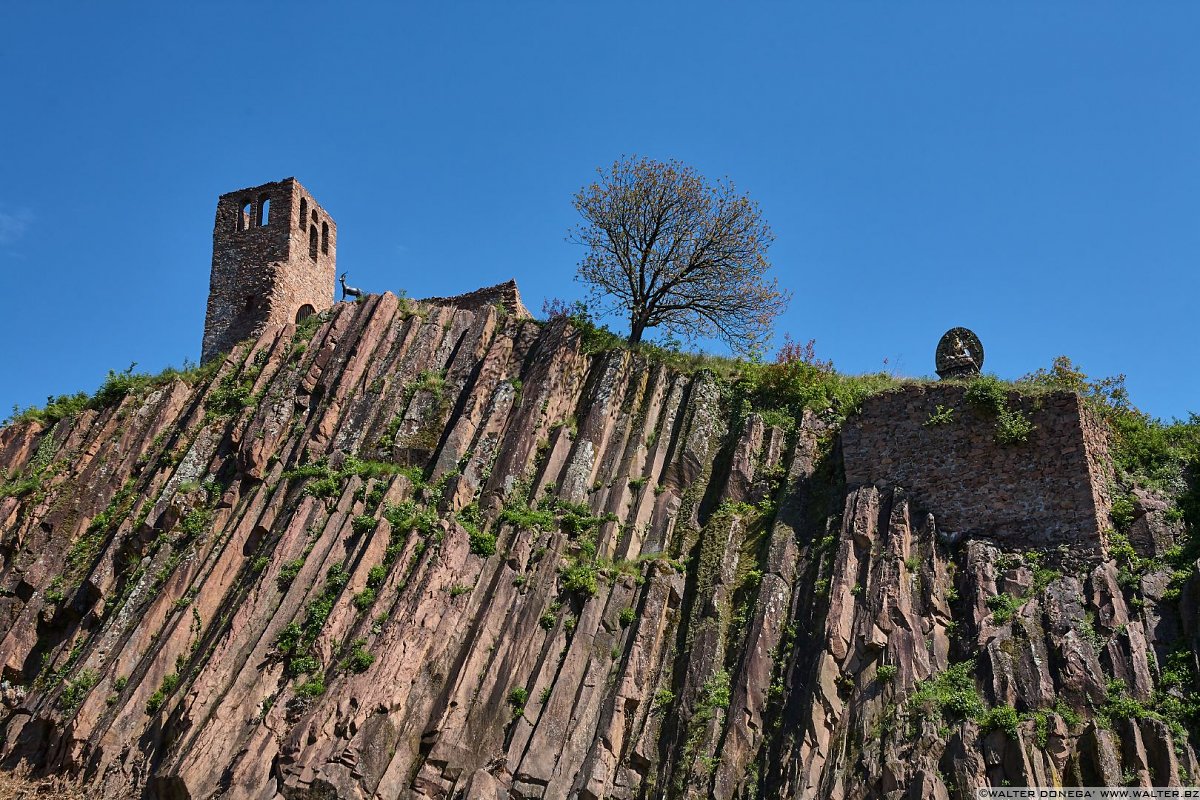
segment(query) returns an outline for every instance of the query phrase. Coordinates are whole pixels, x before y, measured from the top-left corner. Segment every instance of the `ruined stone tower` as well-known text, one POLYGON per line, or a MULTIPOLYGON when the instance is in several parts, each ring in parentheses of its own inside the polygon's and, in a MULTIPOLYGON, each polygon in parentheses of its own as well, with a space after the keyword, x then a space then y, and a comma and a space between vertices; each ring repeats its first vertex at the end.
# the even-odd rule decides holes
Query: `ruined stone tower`
POLYGON ((336 265, 336 225, 328 213, 314 201, 310 193, 293 177, 281 181, 227 193, 218 199, 213 238, 213 256, 201 361, 206 362, 222 352, 228 352, 235 344, 262 331, 268 325, 295 322, 332 306, 336 265))

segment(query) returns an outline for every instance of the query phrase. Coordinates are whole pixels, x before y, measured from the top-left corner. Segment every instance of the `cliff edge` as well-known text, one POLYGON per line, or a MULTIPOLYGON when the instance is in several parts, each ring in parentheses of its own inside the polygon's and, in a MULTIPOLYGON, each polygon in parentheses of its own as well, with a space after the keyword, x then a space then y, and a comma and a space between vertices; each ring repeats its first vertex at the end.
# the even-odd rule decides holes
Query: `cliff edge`
MULTIPOLYGON (((72 776, 95 798, 632 798, 687 797, 972 798, 978 785, 1193 785, 1200 765, 1170 700, 1182 696, 1178 675, 1195 675, 1197 580, 1175 588, 1168 570, 1125 571, 1109 546, 1105 437, 1072 394, 1049 394, 1027 409, 1036 431, 1023 445, 998 445, 988 418, 965 403, 960 386, 910 386, 872 398, 842 426, 836 414, 807 412, 790 420, 733 411, 735 390, 711 371, 682 372, 622 349, 593 355, 567 320, 541 324, 493 304, 413 303, 384 293, 263 334, 193 381, 179 379, 47 425, 33 420, 1 428, 0 653, 4 768, 72 776)), ((1183 530, 1163 505, 1146 500, 1134 523, 1156 547, 1170 547, 1183 530)))

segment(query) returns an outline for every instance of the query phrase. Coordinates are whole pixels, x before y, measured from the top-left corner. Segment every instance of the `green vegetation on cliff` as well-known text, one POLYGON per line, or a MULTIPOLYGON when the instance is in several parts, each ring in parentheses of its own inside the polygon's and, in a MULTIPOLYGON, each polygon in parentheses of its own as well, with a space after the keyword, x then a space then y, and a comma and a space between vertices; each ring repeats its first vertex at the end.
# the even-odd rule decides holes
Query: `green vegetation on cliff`
MULTIPOLYGON (((744 797, 778 797, 810 719, 829 736, 830 772, 880 777, 869 753, 895 751, 905 785, 917 788, 910 729, 957 775, 975 763, 985 733, 991 749, 1031 743, 1090 759, 1083 723, 1139 719, 1147 748, 1189 747, 1182 733, 1195 717, 1193 650, 1169 651, 1138 618, 1171 607, 1144 588, 1170 559, 1182 582, 1190 577, 1186 542, 1162 558, 1144 550, 1137 536, 1149 488, 1166 498, 1153 512, 1195 521, 1186 480, 1196 465, 1195 422, 1160 425, 1074 375, 1067 361, 1014 384, 988 377, 925 393, 928 404, 906 418, 919 436, 992 435, 988 426, 1038 419, 1038 397, 1061 388, 1081 392, 1113 428, 1118 482, 1110 565, 1060 563, 1054 551, 1006 551, 980 540, 947 545, 911 494, 845 485, 836 430, 868 397, 908 383, 889 375, 843 376, 805 347, 787 346, 774 363, 687 355, 648 344, 593 359, 579 358, 558 330, 535 341, 532 324, 510 318, 489 338, 461 339, 442 308, 424 318, 397 313, 303 354, 226 361, 187 402, 126 404, 80 420, 30 416, 7 477, 18 540, 36 559, 10 561, 12 615, 31 635, 10 637, 38 731, 63 728, 95 748, 114 717, 181 744, 183 758, 229 741, 231 750, 247 748, 257 726, 294 733, 310 719, 344 718, 350 753, 369 744, 395 775, 458 781, 415 737, 393 738, 376 709, 429 731, 427 699, 436 695, 459 710, 440 735, 444 744, 506 752, 508 774, 530 774, 565 792, 578 776, 547 773, 524 755, 559 740, 566 726, 603 732, 609 710, 624 715, 603 741, 644 795, 708 796, 733 775, 744 797), (417 419, 437 451, 375 445, 417 419), (1091 668, 1063 678, 1056 653, 1067 646, 1091 668), (861 639, 877 620, 902 621, 876 642, 861 639), (780 429, 758 438, 752 414, 780 429), (808 708, 839 708, 838 719, 808 715, 808 708), (660 365, 693 373, 695 381, 659 373, 660 365), (507 383, 527 400, 512 408, 507 383), (968 390, 984 410, 959 400, 968 390)), ((250 764, 258 776, 323 774, 326 753, 298 734, 279 755, 250 764)), ((112 404, 155 384, 130 380, 104 396, 112 404)), ((1032 434, 1006 452, 1017 463, 1041 444, 1032 434)), ((580 741, 579 764, 601 748, 580 741)), ((902 406, 913 391, 881 397, 902 406)))
POLYGON ((186 361, 180 370, 170 366, 156 374, 134 373, 136 364, 131 364, 126 370, 119 372, 110 370, 102 384, 92 396, 80 391, 74 394, 47 397, 46 406, 21 408, 14 406, 11 415, 3 424, 36 421, 48 426, 64 418, 71 417, 86 409, 101 409, 115 405, 130 394, 141 394, 163 387, 176 380, 181 380, 191 385, 205 381, 212 377, 223 363, 219 358, 205 365, 197 366, 186 361))

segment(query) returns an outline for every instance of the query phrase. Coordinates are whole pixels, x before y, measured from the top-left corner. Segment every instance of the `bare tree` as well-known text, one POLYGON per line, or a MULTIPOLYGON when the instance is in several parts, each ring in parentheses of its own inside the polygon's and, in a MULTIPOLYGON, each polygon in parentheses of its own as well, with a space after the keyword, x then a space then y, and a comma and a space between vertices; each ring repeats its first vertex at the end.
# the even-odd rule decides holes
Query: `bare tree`
POLYGON ((623 157, 608 170, 598 169, 598 180, 580 189, 573 200, 584 221, 571 230, 569 239, 588 248, 578 267, 577 279, 589 285, 592 301, 603 311, 629 314, 631 345, 641 341, 645 329, 659 327, 688 341, 711 336, 725 341, 736 351, 746 353, 766 343, 772 319, 785 308, 788 298, 767 275, 770 265, 764 254, 774 238, 756 203, 738 193, 728 179, 711 186, 692 168, 675 161, 664 163, 645 158, 623 157))

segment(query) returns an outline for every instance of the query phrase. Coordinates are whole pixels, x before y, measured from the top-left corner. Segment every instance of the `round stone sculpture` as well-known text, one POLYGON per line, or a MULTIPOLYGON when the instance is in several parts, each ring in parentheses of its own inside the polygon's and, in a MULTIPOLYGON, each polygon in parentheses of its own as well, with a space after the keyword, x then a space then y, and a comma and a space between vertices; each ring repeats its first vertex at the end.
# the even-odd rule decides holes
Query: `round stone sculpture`
POLYGON ((972 330, 962 327, 954 327, 945 333, 939 342, 936 352, 936 371, 940 379, 972 377, 980 374, 984 360, 984 349, 978 337, 972 330))

